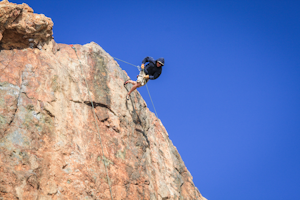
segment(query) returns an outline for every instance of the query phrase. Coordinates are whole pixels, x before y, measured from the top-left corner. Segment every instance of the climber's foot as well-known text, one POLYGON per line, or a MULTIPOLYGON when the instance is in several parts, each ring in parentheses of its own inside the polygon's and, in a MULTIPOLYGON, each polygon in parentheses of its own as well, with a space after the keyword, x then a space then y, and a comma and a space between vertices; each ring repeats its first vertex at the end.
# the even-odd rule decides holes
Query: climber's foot
POLYGON ((126 80, 124 83, 124 87, 128 82, 129 84, 129 80, 131 79, 126 80))

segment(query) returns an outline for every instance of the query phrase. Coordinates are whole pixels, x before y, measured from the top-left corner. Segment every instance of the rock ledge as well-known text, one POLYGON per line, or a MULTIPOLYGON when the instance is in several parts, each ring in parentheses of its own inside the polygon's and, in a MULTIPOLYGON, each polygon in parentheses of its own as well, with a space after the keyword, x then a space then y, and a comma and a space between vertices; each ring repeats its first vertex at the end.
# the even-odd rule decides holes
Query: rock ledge
POLYGON ((5 49, 9 50, 14 49, 21 49, 31 47, 37 47, 41 49, 45 44, 49 43, 52 39, 53 31, 52 33, 53 24, 52 20, 42 14, 34 14, 32 9, 28 5, 24 3, 20 5, 8 2, 7 0, 0 1, 0 49, 5 49))

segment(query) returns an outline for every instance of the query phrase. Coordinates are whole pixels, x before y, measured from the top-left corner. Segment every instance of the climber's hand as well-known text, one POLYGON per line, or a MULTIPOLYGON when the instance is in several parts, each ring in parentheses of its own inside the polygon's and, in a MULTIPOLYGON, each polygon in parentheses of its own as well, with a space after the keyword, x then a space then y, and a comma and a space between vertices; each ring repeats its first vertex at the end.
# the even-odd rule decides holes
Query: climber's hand
POLYGON ((145 79, 149 79, 149 75, 145 75, 144 77, 145 79))
POLYGON ((142 64, 141 67, 142 70, 144 70, 144 64, 142 64))

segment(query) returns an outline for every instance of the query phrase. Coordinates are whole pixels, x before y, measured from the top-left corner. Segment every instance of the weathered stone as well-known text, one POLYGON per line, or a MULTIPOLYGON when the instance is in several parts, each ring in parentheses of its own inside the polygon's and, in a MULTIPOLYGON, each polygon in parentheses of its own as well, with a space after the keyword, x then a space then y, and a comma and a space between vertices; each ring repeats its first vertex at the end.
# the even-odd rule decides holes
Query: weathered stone
POLYGON ((32 9, 28 5, 24 3, 20 5, 8 2, 7 0, 0 1, 0 49, 21 49, 31 47, 37 47, 41 49, 45 44, 49 44, 53 37, 51 36, 53 35, 52 31, 53 23, 50 18, 46 17, 42 14, 34 14, 32 9))
MULTIPOLYGON (((0 198, 7 199, 110 199, 110 184, 113 198, 119 200, 124 199, 129 200, 144 199, 159 200, 164 199, 205 200, 193 184, 192 177, 185 166, 177 150, 173 145, 165 129, 160 121, 148 108, 138 91, 133 92, 130 101, 126 101, 127 88, 123 86, 124 81, 128 78, 126 73, 120 68, 116 61, 97 44, 75 45, 77 53, 70 46, 63 44, 57 44, 52 40, 51 51, 27 48, 0 51, 0 193, 0 198)), ((28 6, 23 5, 23 12, 33 13, 28 6)), ((3 14, 3 5, 11 5, 6 1, 2 1, 0 10, 3 14)), ((1 20, 11 18, 2 15, 1 20)))

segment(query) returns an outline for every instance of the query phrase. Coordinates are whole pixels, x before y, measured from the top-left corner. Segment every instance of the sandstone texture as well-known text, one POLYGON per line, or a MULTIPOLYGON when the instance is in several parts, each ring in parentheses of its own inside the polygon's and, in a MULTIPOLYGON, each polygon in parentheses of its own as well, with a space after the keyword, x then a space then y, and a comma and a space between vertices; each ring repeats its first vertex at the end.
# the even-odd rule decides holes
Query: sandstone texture
POLYGON ((8 50, 16 48, 19 49, 31 47, 37 47, 41 49, 45 44, 47 45, 52 39, 52 31, 53 23, 50 18, 46 17, 42 14, 34 14, 32 9, 28 5, 24 3, 20 5, 8 2, 9 1, 5 0, 0 2, 0 49, 8 49, 8 50))
MULTIPOLYGON (((11 50, 5 49, 0 50, 0 199, 26 200, 31 199, 44 200, 83 199, 87 200, 94 199, 137 200, 205 200, 193 183, 191 175, 185 166, 176 148, 170 140, 167 132, 159 119, 150 111, 138 91, 133 92, 129 101, 125 98, 127 91, 131 86, 123 86, 124 81, 128 78, 126 72, 121 69, 116 61, 97 44, 93 42, 85 45, 74 45, 78 55, 69 45, 56 43, 51 39, 47 48, 22 48, 21 44, 11 50), (93 112, 92 103, 94 105, 95 117, 93 112)), ((9 26, 5 26, 4 37, 7 30, 13 30, 19 34, 19 28, 12 28, 14 23, 9 26)), ((23 4, 23 14, 33 12, 27 5, 23 4)), ((1 16, 1 28, 3 19, 8 19, 12 12, 7 12, 9 16, 1 16)), ((4 6, 11 4, 1 2, 1 14, 4 6)))

